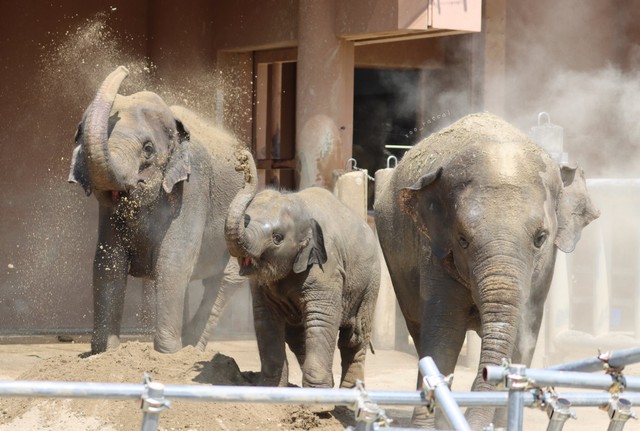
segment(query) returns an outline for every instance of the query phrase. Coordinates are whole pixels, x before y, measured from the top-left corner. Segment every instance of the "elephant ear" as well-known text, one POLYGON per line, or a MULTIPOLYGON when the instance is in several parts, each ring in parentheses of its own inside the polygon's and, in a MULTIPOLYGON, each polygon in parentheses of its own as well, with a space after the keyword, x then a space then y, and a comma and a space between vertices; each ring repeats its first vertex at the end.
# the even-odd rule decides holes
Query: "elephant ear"
POLYGON ((87 196, 91 195, 92 190, 89 178, 86 156, 81 144, 82 132, 83 123, 80 123, 75 135, 75 140, 76 146, 73 151, 68 180, 69 183, 79 183, 83 188, 87 196))
POLYGON ((315 219, 311 219, 310 234, 306 245, 299 252, 294 263, 293 270, 296 273, 304 272, 310 265, 317 264, 321 266, 327 261, 327 255, 324 243, 322 228, 315 219))
POLYGON ((188 180, 191 171, 190 160, 190 135, 187 129, 180 120, 176 119, 177 143, 174 147, 165 171, 163 183, 163 189, 169 194, 178 182, 188 180))
POLYGON ((426 174, 421 177, 412 185, 400 190, 399 203, 402 211, 411 217, 417 229, 430 240, 432 252, 439 258, 444 258, 449 252, 451 248, 446 237, 447 228, 444 224, 446 217, 446 210, 442 202, 439 198, 439 186, 443 168, 441 167, 436 170, 426 174))
POLYGON ((558 230, 555 241, 556 246, 561 250, 566 253, 572 252, 580 238, 582 229, 591 222, 600 216, 600 212, 593 204, 586 188, 586 183, 582 169, 565 165, 560 166, 560 172, 563 184, 563 188, 557 208, 558 230))

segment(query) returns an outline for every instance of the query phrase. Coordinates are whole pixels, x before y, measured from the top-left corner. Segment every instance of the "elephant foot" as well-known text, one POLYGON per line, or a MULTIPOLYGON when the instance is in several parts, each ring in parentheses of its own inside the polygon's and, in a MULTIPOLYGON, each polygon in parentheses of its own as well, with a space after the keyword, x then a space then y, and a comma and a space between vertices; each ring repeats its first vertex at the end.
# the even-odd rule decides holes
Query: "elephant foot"
POLYGON ((93 336, 91 343, 91 353, 92 355, 101 353, 118 348, 120 344, 119 336, 115 335, 109 335, 105 341, 103 337, 93 336))
POLYGON ((426 406, 419 406, 414 408, 411 420, 411 426, 415 428, 425 429, 430 430, 435 430, 435 419, 434 415, 429 415, 426 406))
POLYGON ((165 353, 169 354, 171 353, 175 353, 182 349, 182 344, 180 340, 174 341, 161 341, 156 338, 154 341, 154 350, 155 350, 161 353, 165 353))

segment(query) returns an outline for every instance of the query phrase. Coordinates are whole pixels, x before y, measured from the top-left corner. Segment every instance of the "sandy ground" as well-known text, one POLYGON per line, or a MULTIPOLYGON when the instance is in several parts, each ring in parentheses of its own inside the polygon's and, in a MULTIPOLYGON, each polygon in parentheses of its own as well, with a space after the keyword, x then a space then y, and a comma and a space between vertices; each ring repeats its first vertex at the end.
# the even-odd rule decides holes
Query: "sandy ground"
MULTIPOLYGON (((148 372, 159 382, 180 384, 249 384, 245 379, 260 368, 255 340, 212 342, 204 354, 188 348, 174 355, 161 355, 153 351, 148 343, 127 342, 117 351, 91 357, 78 357, 90 349, 86 343, 31 344, 0 344, 0 379, 88 381, 101 381, 141 383, 143 372, 148 372), (238 373, 235 362, 243 373, 238 373)), ((304 429, 339 430, 354 424, 352 413, 344 408, 318 416, 299 406, 288 405, 203 403, 176 400, 170 409, 161 414, 160 430, 230 430, 241 429, 272 430, 304 429)), ((138 402, 107 400, 83 400, 5 398, 0 400, 0 431, 27 430, 104 430, 139 429, 142 418, 138 402)), ((413 390, 417 371, 417 361, 415 356, 403 352, 378 350, 367 358, 366 383, 368 390, 413 390)), ((576 408, 577 420, 569 420, 563 429, 569 431, 605 430, 609 424, 606 413, 596 408, 576 408)), ((527 409, 525 413, 525 431, 545 430, 548 424, 546 415, 543 411, 527 409)), ((470 387, 474 372, 465 367, 457 367, 454 379, 453 391, 465 391, 470 387)), ((411 407, 385 407, 387 415, 394 419, 393 426, 409 426, 411 407)), ((301 380, 299 368, 293 364, 289 381, 298 386, 301 380)), ((640 421, 629 421, 624 430, 640 430, 640 421)), ((639 368, 628 368, 629 374, 638 375, 639 368)), ((336 367, 336 382, 340 378, 336 367)), ((290 364, 296 363, 290 356, 290 364)))

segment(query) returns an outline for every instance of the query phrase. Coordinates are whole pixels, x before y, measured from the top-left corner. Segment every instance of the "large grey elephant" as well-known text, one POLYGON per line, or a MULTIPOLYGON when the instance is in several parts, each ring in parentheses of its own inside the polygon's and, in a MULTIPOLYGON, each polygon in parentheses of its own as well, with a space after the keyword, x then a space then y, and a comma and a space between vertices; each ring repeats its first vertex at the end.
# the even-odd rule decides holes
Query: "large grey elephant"
POLYGON ((285 342, 296 356, 302 370, 304 387, 333 387, 332 363, 337 339, 342 361, 341 387, 349 388, 364 377, 364 364, 372 327, 372 321, 380 280, 380 267, 375 236, 371 228, 351 210, 325 189, 314 186, 295 193, 267 189, 256 195, 257 183, 255 169, 252 165, 244 171, 248 182, 244 190, 238 193, 230 207, 225 230, 228 248, 232 256, 239 258, 240 274, 249 278, 252 293, 255 328, 261 362, 260 384, 286 386, 288 381, 288 366, 285 353, 285 342))
POLYGON ((80 183, 88 195, 93 192, 99 203, 99 233, 93 268, 94 324, 91 346, 93 354, 118 346, 127 275, 146 279, 145 285, 155 289, 156 305, 154 348, 161 352, 175 352, 190 343, 203 350, 234 287, 242 285, 235 259, 230 259, 225 247, 224 224, 229 204, 244 182, 235 173, 237 142, 232 136, 207 124, 195 114, 185 108, 168 106, 157 94, 145 91, 126 96, 118 95, 119 86, 129 72, 121 65, 105 79, 78 127, 70 172, 69 181, 80 183), (190 280, 201 280, 205 288, 203 298, 192 320, 188 320, 188 285, 190 280))
MULTIPOLYGON (((567 253, 573 250, 584 226, 599 216, 588 195, 582 170, 576 167, 560 166, 524 134, 503 120, 489 113, 480 113, 467 116, 417 144, 403 156, 375 205, 376 226, 399 304, 420 357, 432 356, 443 375, 453 372, 467 330, 476 330, 482 339, 480 362, 472 390, 480 391, 495 389, 482 380, 481 370, 488 365, 500 365, 503 358, 530 365, 543 316, 543 306, 552 278, 557 248, 567 253)), ((491 423, 493 410, 469 409, 466 414, 475 430, 491 423)), ((442 425, 441 419, 436 415, 437 424, 442 425)))

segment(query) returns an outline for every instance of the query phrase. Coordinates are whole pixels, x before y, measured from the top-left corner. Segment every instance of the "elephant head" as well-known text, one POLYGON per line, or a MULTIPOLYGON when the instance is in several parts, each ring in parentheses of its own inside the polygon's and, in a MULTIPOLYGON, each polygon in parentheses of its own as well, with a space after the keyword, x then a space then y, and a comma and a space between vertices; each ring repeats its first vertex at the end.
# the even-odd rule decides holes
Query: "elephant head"
POLYGON ((245 170, 247 182, 244 189, 237 194, 230 206, 225 226, 225 236, 230 254, 238 258, 241 275, 256 278, 263 282, 279 281, 293 272, 300 273, 306 270, 308 266, 316 263, 322 265, 327 259, 322 230, 316 220, 309 216, 306 210, 293 193, 281 193, 275 190, 267 189, 256 195, 257 189, 257 180, 255 167, 249 163, 250 171, 245 170))
MULTIPOLYGON (((469 146, 442 166, 436 166, 400 193, 400 208, 412 218, 419 231, 429 238, 432 254, 442 261, 447 273, 469 289, 480 317, 482 348, 479 370, 490 364, 499 364, 504 357, 527 363, 531 361, 542 314, 542 308, 553 272, 557 247, 566 252, 572 252, 583 227, 599 216, 588 195, 582 170, 575 167, 559 166, 531 141, 523 142, 482 142, 469 146)), ((478 377, 473 387, 477 390, 488 389, 478 377)))
POLYGON ((93 191, 102 205, 114 206, 124 199, 144 205, 158 198, 161 188, 169 194, 178 182, 188 179, 190 172, 189 143, 189 133, 180 120, 176 119, 171 110, 157 94, 145 91, 126 96, 117 95, 120 85, 129 72, 121 65, 105 79, 85 113, 76 133, 74 150, 70 169, 69 182, 80 183, 88 196, 93 191))

